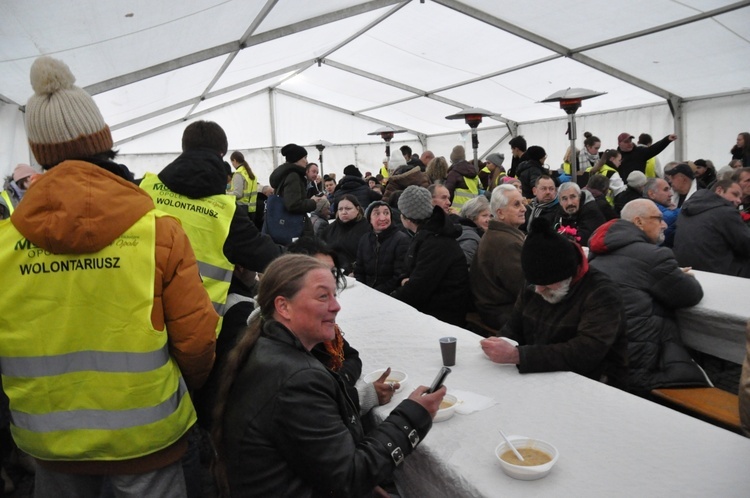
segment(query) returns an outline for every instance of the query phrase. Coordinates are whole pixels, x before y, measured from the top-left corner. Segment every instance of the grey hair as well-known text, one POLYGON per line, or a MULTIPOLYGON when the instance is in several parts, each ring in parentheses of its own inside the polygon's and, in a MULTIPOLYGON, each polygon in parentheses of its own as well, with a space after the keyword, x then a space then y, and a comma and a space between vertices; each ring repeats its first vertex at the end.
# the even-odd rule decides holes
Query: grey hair
POLYGON ((649 198, 648 194, 656 191, 658 186, 659 180, 664 180, 660 178, 648 178, 643 188, 642 194, 644 198, 649 198))
POLYGON ((507 195, 505 193, 514 191, 518 192, 518 190, 515 186, 508 184, 505 184, 495 187, 492 191, 490 202, 491 211, 494 216, 498 209, 502 209, 506 207, 509 203, 507 195))
POLYGON ((462 217, 474 221, 482 212, 490 209, 489 201, 483 196, 479 196, 471 199, 462 205, 459 215, 462 217))
POLYGON ((576 183, 572 182, 566 182, 561 184, 558 188, 558 195, 562 195, 563 192, 569 190, 574 190, 580 197, 581 193, 581 189, 576 183))
POLYGON ((644 217, 648 215, 649 208, 656 205, 651 200, 645 199, 635 199, 627 203, 626 203, 621 212, 621 219, 632 222, 635 217, 644 217))

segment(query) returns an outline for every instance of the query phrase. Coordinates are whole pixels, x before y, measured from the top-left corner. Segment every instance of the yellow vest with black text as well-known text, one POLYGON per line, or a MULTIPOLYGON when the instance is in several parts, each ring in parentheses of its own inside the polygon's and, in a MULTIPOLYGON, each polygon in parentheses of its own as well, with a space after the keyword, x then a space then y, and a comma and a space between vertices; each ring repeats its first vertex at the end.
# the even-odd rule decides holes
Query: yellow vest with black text
POLYGON ((247 204, 249 213, 255 213, 257 205, 257 190, 258 184, 257 179, 251 179, 248 172, 245 167, 241 166, 236 170, 235 174, 240 174, 244 180, 243 197, 238 201, 242 204, 247 204))
POLYGON ((106 247, 97 253, 68 255, 48 253, 26 240, 9 220, 0 222, 0 268, 6 282, 0 308, 3 323, 0 344, 0 368, 4 390, 10 400, 11 432, 19 448, 37 459, 58 461, 113 461, 133 459, 164 449, 178 441, 196 421, 196 414, 178 366, 169 354, 167 332, 153 329, 151 311, 154 305, 155 251, 155 218, 164 214, 153 209, 106 247))
POLYGON ((221 330, 222 320, 225 313, 226 301, 234 267, 224 254, 223 249, 236 208, 236 197, 229 195, 221 194, 195 199, 172 192, 160 181, 157 175, 146 173, 140 185, 153 199, 157 208, 178 218, 189 239, 197 260, 204 287, 208 293, 214 307, 220 318, 216 330, 217 336, 221 330))
POLYGON ((454 192, 454 197, 452 202, 452 206, 459 208, 469 200, 479 195, 479 177, 469 178, 464 176, 463 179, 468 188, 465 189, 461 188, 456 188, 454 192))
POLYGON ((11 197, 8 193, 7 191, 3 190, 0 194, 1 199, 0 200, 3 204, 7 206, 7 217, 8 217, 13 214, 14 208, 13 203, 11 197))

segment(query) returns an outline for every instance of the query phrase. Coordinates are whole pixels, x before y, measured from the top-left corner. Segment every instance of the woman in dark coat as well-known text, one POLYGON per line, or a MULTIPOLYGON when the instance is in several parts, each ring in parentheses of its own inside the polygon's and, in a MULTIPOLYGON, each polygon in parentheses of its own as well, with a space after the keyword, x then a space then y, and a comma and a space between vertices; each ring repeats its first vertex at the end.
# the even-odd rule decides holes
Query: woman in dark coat
POLYGON ((330 246, 338 255, 344 271, 348 276, 354 270, 360 240, 369 232, 369 224, 365 218, 363 210, 358 201, 354 196, 346 194, 338 201, 335 220, 321 231, 320 238, 330 246))
POLYGON ((217 481, 224 496, 367 496, 384 493, 377 484, 391 477, 396 467, 425 437, 445 392, 444 387, 432 394, 425 394, 428 388, 421 386, 397 406, 383 422, 365 437, 357 410, 346 394, 343 380, 309 353, 320 342, 333 339, 335 335, 335 320, 340 307, 336 298, 336 284, 329 266, 309 256, 292 254, 283 256, 271 263, 260 283, 257 301, 260 310, 251 317, 249 327, 229 358, 220 383, 214 420, 218 421, 213 432, 219 458, 216 468, 217 481))
POLYGON ((304 223, 302 233, 298 236, 314 236, 314 231, 312 223, 306 213, 316 210, 316 200, 307 198, 307 184, 305 168, 307 164, 307 153, 304 148, 295 144, 288 144, 281 149, 281 154, 285 156, 286 162, 274 170, 269 179, 270 184, 276 195, 282 198, 287 212, 304 215, 304 223))
POLYGON ((354 272, 355 278, 359 281, 384 293, 389 294, 397 288, 400 283, 399 278, 404 271, 405 258, 410 244, 410 237, 392 223, 392 212, 389 205, 382 201, 377 201, 368 206, 365 217, 373 228, 366 236, 361 238, 357 254, 357 262, 354 272))

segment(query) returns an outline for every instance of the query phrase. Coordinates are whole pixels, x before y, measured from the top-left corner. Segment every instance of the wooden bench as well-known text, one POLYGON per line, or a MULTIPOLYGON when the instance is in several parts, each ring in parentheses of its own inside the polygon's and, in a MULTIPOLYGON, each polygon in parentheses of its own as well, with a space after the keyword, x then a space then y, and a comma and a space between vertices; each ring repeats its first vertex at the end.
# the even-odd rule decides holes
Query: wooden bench
POLYGON ((492 328, 483 323, 479 314, 475 312, 471 312, 466 315, 465 319, 467 323, 467 329, 483 337, 492 337, 498 335, 499 331, 492 328))
POLYGON ((741 434, 738 396, 723 390, 713 387, 706 388, 668 388, 651 390, 651 394, 660 401, 685 413, 741 434))

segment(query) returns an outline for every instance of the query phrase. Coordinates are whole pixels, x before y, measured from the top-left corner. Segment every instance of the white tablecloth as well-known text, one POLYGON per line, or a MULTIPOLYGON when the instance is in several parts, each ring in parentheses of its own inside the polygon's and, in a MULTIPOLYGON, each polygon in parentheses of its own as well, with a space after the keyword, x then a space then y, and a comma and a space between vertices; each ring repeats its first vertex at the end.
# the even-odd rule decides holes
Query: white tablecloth
MULTIPOLYGON (((406 497, 494 497, 498 496, 579 497, 750 496, 750 441, 738 435, 572 373, 519 374, 515 366, 494 364, 484 357, 475 334, 441 322, 387 296, 350 280, 350 287, 339 296, 342 307, 338 320, 348 340, 362 354, 363 374, 387 366, 404 370, 409 376, 407 387, 394 399, 400 401, 419 384, 428 385, 442 365, 438 339, 443 336, 458 337, 457 363, 446 382, 448 390, 468 391, 497 399, 495 406, 467 415, 456 414, 452 419, 435 424, 425 440, 396 472, 396 482, 406 497), (561 457, 550 475, 539 481, 518 481, 504 475, 493 452, 501 438, 496 428, 501 427, 507 433, 544 439, 557 447, 561 457)), ((396 403, 374 409, 377 417, 384 418, 396 403)))
POLYGON ((677 311, 677 318, 683 341, 689 347, 720 358, 741 364, 744 360, 746 348, 745 330, 747 321, 750 317, 750 279, 700 271, 692 271, 703 287, 704 297, 697 306, 677 311))

